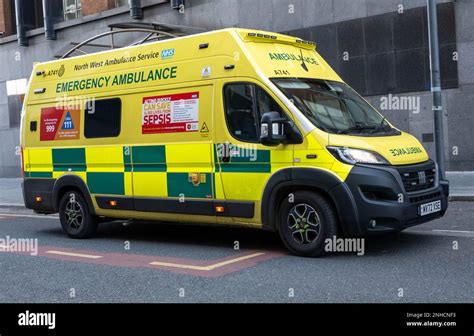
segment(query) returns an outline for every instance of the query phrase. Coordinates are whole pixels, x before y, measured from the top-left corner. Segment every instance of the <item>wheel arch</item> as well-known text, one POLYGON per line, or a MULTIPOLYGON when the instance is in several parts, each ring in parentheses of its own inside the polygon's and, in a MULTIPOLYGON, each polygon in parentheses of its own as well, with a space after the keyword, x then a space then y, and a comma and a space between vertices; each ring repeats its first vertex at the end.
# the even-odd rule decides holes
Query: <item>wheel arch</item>
POLYGON ((358 222, 358 214, 354 199, 349 189, 341 179, 331 172, 322 169, 312 168, 285 168, 273 174, 270 178, 265 187, 263 194, 261 208, 261 218, 263 229, 271 231, 276 231, 276 222, 278 217, 279 207, 283 198, 287 196, 289 192, 295 191, 306 190, 316 192, 326 198, 334 207, 337 212, 339 225, 342 233, 348 235, 357 234, 360 230, 358 222))
POLYGON ((89 212, 93 215, 95 215, 95 208, 93 204, 89 189, 83 179, 76 175, 68 174, 62 176, 56 180, 53 189, 53 204, 57 213, 59 210, 59 203, 61 199, 66 192, 74 190, 80 192, 84 198, 87 204, 89 212))

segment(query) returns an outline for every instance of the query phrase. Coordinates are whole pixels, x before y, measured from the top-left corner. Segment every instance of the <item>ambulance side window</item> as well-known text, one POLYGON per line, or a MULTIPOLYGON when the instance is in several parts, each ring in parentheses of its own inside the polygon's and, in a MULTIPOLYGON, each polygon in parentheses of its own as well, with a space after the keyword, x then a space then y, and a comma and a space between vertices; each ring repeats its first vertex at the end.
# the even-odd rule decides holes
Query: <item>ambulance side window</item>
POLYGON ((278 103, 260 87, 256 87, 257 105, 257 113, 258 121, 260 122, 262 115, 267 112, 278 112, 283 117, 284 113, 282 109, 278 103))
POLYGON ((246 83, 236 83, 234 84, 229 84, 224 87, 224 97, 225 111, 228 128, 233 137, 244 142, 259 142, 260 124, 261 117, 263 113, 273 111, 283 113, 277 102, 262 89, 254 84, 246 83))
POLYGON ((97 138, 116 137, 120 134, 121 126, 121 110, 122 106, 120 98, 113 98, 111 99, 93 100, 86 102, 84 122, 84 134, 86 138, 97 138))

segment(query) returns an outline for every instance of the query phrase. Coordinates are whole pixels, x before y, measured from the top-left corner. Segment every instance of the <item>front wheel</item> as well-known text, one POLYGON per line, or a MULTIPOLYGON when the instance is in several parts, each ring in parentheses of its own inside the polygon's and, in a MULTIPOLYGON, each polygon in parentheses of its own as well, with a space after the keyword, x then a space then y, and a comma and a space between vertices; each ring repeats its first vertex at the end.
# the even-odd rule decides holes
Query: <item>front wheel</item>
POLYGON ((63 229, 70 238, 80 239, 92 237, 96 232, 98 224, 97 219, 91 214, 83 197, 79 192, 71 191, 65 194, 60 201, 59 214, 60 221, 63 229))
POLYGON ((284 199, 280 207, 278 227, 280 236, 287 249, 292 253, 299 256, 314 257, 325 254, 325 242, 327 238, 331 238, 337 234, 337 214, 332 205, 323 197, 317 193, 306 191, 295 192, 284 199))

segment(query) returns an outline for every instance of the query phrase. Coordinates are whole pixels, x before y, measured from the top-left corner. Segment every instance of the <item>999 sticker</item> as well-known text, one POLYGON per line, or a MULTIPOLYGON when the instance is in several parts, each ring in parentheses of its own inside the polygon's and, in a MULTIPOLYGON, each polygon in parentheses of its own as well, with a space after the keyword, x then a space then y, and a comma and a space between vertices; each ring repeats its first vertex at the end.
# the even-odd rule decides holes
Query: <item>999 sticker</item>
POLYGON ((166 133, 195 132, 199 131, 199 92, 186 93, 149 97, 143 98, 142 111, 142 134, 166 133))
POLYGON ((69 140, 80 139, 80 117, 81 111, 78 109, 70 109, 51 107, 49 108, 43 108, 41 111, 40 136, 40 141, 69 140))

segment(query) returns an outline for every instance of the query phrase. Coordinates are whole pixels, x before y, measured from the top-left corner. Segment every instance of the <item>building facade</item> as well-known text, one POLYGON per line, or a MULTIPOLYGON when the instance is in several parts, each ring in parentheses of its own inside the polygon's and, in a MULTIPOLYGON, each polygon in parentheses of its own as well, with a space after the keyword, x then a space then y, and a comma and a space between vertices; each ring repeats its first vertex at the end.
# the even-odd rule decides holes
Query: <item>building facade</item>
MULTIPOLYGON (((19 124, 21 107, 28 80, 34 63, 53 60, 83 40, 109 30, 109 25, 127 22, 153 22, 191 27, 196 31, 211 30, 229 27, 245 27, 286 33, 316 42, 318 50, 349 84, 363 95, 397 127, 418 137, 433 157, 435 156, 433 115, 431 99, 428 36, 426 13, 426 0, 193 0, 180 1, 152 0, 131 1, 132 10, 128 0, 0 0, 0 144, 0 177, 20 176, 19 124), (45 33, 45 21, 54 28, 55 40, 47 39, 45 33)), ((474 64, 474 0, 438 0, 438 11, 444 116, 446 164, 448 170, 474 170, 474 112, 474 80, 471 76, 474 64)), ((132 42, 124 39, 116 41, 117 45, 132 42)))

